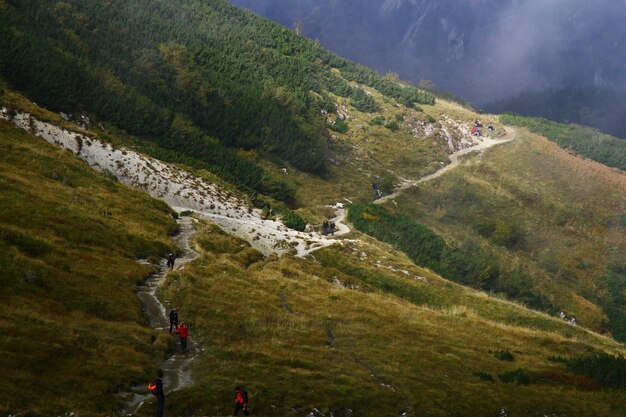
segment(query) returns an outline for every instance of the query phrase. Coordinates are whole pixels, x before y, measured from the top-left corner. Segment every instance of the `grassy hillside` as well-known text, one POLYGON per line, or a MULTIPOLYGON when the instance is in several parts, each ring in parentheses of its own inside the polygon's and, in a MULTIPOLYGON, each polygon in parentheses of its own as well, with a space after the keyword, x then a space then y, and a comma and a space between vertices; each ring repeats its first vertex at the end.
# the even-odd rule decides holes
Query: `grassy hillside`
POLYGON ((461 249, 487 254, 501 270, 524 273, 515 281, 503 281, 501 276, 494 282, 482 282, 479 275, 467 284, 488 290, 508 293, 506 287, 511 286, 511 293, 528 291, 549 302, 549 311, 563 310, 577 317, 579 323, 600 331, 612 331, 620 340, 625 340, 624 321, 625 268, 623 254, 626 246, 623 217, 626 212, 626 180, 624 174, 592 161, 583 160, 564 151, 545 139, 527 132, 518 134, 518 141, 491 150, 486 158, 470 158, 460 167, 441 178, 420 186, 401 196, 391 211, 407 215, 424 224, 461 249))
MULTIPOLYGON (((417 267, 401 255, 379 249, 379 244, 346 244, 340 248, 328 248, 314 254, 315 261, 288 257, 263 259, 244 242, 232 237, 205 223, 195 237, 202 257, 179 274, 170 274, 163 295, 181 305, 181 312, 190 323, 204 351, 195 361, 196 387, 170 395, 168 408, 175 415, 214 415, 230 413, 232 387, 240 383, 248 387, 254 416, 305 415, 317 409, 323 414, 373 416, 388 415, 479 416, 498 415, 503 408, 510 415, 543 416, 558 413, 570 416, 615 415, 625 399, 623 391, 606 390, 588 377, 571 373, 564 363, 549 359, 557 356, 586 357, 597 351, 624 352, 617 344, 554 319, 455 285, 417 267)), ((150 416, 150 406, 141 415, 150 416)))
POLYGON ((31 410, 31 415, 60 415, 71 410, 85 415, 104 415, 116 410, 118 405, 111 394, 124 387, 153 375, 157 363, 153 359, 162 356, 167 345, 162 339, 154 345, 151 340, 154 333, 147 327, 134 289, 152 271, 149 266, 137 264, 136 259, 162 256, 173 249, 168 235, 177 229, 168 206, 141 193, 131 191, 111 178, 98 174, 71 154, 0 121, 0 144, 3 150, 0 155, 0 289, 0 367, 3 371, 0 383, 0 414, 5 415, 31 410))
POLYGON ((563 148, 568 149, 578 154, 609 166, 618 168, 626 171, 626 141, 583 126, 565 125, 542 118, 525 117, 516 115, 506 114, 499 117, 502 122, 509 125, 526 127, 534 133, 545 136, 563 148))
MULTIPOLYGON (((163 148, 220 165, 234 177, 242 176, 235 166, 239 157, 223 147, 241 147, 271 153, 305 171, 324 172, 327 130, 320 110, 335 111, 327 92, 348 98, 355 107, 370 112, 378 110, 378 104, 360 88, 352 87, 347 81, 355 81, 375 88, 406 106, 418 103, 434 104, 434 95, 401 84, 332 54, 281 26, 234 7, 222 0, 205 1, 188 0, 174 4, 167 1, 139 1, 130 5, 120 0, 104 3, 97 1, 2 1, 1 10, 3 43, 0 49, 0 72, 17 88, 46 107, 69 112, 87 111, 136 135, 153 139, 163 148)), ((238 180, 256 188, 260 179, 251 172, 238 180)))

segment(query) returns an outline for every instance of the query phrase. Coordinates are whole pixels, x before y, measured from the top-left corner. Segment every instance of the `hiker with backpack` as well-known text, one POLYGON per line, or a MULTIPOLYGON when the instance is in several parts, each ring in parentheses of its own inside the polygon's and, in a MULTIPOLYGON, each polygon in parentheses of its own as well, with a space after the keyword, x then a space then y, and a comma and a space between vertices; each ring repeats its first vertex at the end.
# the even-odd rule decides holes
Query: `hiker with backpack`
POLYGON ((151 393, 155 396, 157 400, 156 417, 162 417, 164 410, 164 405, 165 397, 163 387, 163 383, 162 379, 164 374, 162 370, 158 370, 157 379, 153 382, 148 384, 148 387, 151 393))
POLYGON ((328 231, 330 226, 328 221, 326 220, 324 220, 322 226, 322 235, 324 235, 324 236, 328 234, 328 231))
POLYGON ((173 253, 170 253, 167 258, 167 267, 171 268, 169 269, 172 270, 173 270, 176 257, 173 253))
POLYGON ((185 323, 181 322, 177 327, 177 333, 179 337, 182 351, 185 352, 187 349, 187 339, 189 336, 189 329, 185 323))
POLYGON ((169 316, 169 333, 173 333, 172 332, 173 329, 177 329, 179 322, 178 314, 177 309, 174 309, 170 311, 169 316))
POLYGON ((336 227, 335 223, 331 221, 329 226, 331 235, 334 236, 335 231, 336 227))
POLYGON ((235 387, 235 405, 233 413, 233 416, 238 416, 239 412, 243 410, 244 415, 247 416, 249 415, 248 408, 248 395, 246 390, 241 387, 235 387))

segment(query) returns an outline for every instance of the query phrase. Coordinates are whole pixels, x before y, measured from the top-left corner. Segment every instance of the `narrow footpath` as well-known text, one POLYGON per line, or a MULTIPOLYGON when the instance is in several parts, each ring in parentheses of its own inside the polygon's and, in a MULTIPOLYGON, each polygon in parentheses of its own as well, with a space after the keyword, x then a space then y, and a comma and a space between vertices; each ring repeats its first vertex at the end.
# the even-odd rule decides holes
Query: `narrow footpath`
MULTIPOLYGON (((174 306, 165 305, 156 295, 168 272, 167 262, 164 258, 160 263, 159 268, 144 284, 140 286, 137 294, 142 303, 151 327, 160 332, 169 332, 169 324, 168 311, 174 306)), ((164 373, 163 383, 166 394, 191 386, 193 382, 191 374, 190 365, 200 350, 198 343, 190 336, 187 352, 183 353, 179 351, 164 361, 161 367, 164 373)), ((175 262, 174 270, 183 270, 186 264, 196 259, 200 255, 191 247, 190 240, 195 231, 193 226, 194 218, 184 217, 178 220, 179 232, 173 239, 176 245, 182 250, 175 262)), ((153 398, 146 388, 147 383, 133 388, 130 392, 120 394, 124 397, 130 397, 120 415, 125 416, 132 416, 142 407, 145 401, 153 398)), ((165 304, 170 304, 166 300, 165 304)))
POLYGON ((461 156, 474 152, 482 153, 486 150, 494 146, 514 140, 516 136, 516 130, 510 127, 506 126, 504 128, 506 132, 505 137, 498 139, 487 137, 480 138, 482 141, 477 145, 452 153, 449 157, 451 163, 445 166, 433 173, 425 176, 417 180, 410 180, 404 179, 396 190, 391 194, 380 198, 374 201, 374 204, 382 204, 397 197, 402 191, 416 186, 421 183, 427 182, 440 176, 459 165, 461 156))

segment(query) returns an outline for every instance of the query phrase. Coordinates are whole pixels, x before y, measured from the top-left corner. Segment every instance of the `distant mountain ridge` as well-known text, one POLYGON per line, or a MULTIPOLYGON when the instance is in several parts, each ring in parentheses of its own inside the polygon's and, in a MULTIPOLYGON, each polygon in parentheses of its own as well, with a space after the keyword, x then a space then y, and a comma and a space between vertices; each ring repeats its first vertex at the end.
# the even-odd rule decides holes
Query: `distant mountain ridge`
POLYGON ((438 88, 474 102, 484 103, 515 95, 529 89, 559 88, 569 86, 625 86, 626 47, 622 41, 626 36, 626 28, 623 24, 626 9, 624 0, 591 2, 582 1, 488 0, 465 2, 450 0, 381 0, 357 1, 264 0, 231 0, 235 4, 245 7, 290 27, 299 21, 304 35, 316 39, 333 51, 384 72, 397 71, 402 77, 416 82, 425 79, 434 81, 438 88))

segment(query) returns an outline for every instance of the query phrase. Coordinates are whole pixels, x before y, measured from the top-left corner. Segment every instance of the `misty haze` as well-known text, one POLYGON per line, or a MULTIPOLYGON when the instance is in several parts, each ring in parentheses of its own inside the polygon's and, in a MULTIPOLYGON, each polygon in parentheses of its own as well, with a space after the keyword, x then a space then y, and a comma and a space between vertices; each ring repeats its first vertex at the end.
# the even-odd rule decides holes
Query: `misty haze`
POLYGON ((481 106, 529 92, 542 91, 544 101, 550 101, 534 107, 516 102, 498 103, 498 111, 518 108, 527 113, 543 114, 567 121, 585 121, 626 136, 626 116, 626 97, 623 93, 626 77, 626 0, 519 0, 484 0, 478 1, 442 0, 232 0, 235 4, 243 6, 292 28, 297 24, 305 36, 319 40, 322 45, 342 55, 374 68, 381 73, 396 72, 401 78, 415 82, 430 79, 438 90, 447 92, 481 106), (576 109, 560 113, 550 107, 563 105, 563 94, 576 102, 576 109), (616 112, 616 104, 620 109, 618 114, 606 116, 605 112, 616 112), (587 114, 605 109, 603 114, 587 114))

